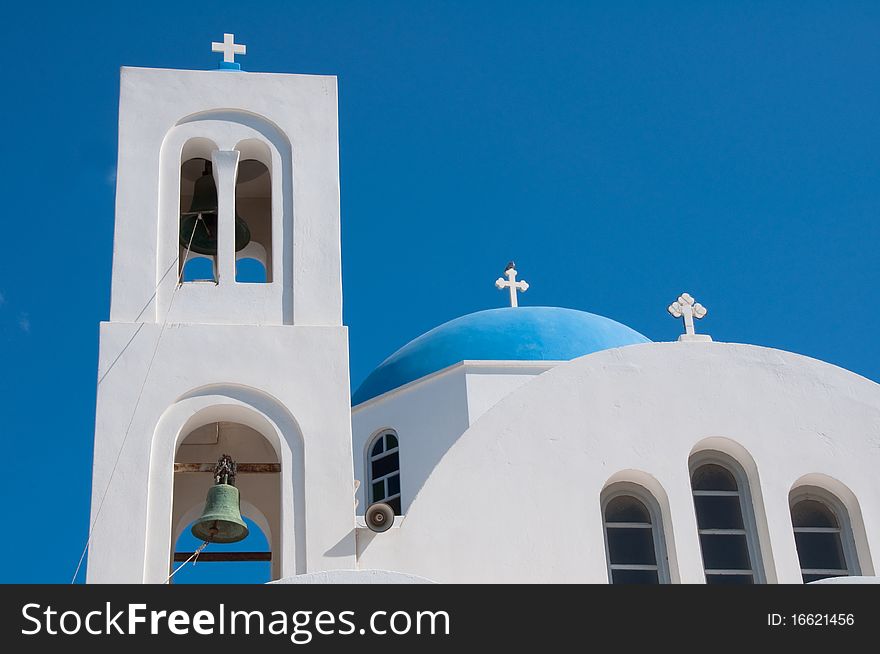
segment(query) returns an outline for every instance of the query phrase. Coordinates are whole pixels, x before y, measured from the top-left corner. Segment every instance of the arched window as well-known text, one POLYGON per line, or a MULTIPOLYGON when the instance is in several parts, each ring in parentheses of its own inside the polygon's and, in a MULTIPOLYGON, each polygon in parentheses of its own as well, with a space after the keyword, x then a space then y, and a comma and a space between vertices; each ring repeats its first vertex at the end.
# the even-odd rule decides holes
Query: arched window
POLYGON ((691 478, 698 530, 707 584, 751 584, 763 582, 756 533, 745 474, 733 463, 714 458, 692 468, 691 478))
POLYGON ((669 579, 659 509, 649 493, 641 488, 637 490, 628 485, 604 494, 603 509, 606 550, 610 581, 614 584, 651 584, 668 583, 669 579))
POLYGON ((847 514, 845 508, 836 498, 818 489, 802 489, 793 492, 790 499, 792 521, 802 576, 805 583, 829 577, 847 576, 858 573, 857 557, 847 514))
POLYGON ((369 491, 370 503, 377 502, 383 502, 392 507, 396 515, 401 515, 399 444, 397 436, 393 431, 387 430, 378 434, 371 443, 368 449, 368 457, 367 468, 369 483, 369 491))

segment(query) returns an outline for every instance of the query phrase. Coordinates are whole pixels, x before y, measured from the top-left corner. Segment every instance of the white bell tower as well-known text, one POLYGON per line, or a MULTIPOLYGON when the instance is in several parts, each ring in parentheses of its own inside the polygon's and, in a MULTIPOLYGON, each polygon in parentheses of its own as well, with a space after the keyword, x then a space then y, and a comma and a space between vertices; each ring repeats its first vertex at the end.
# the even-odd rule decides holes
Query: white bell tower
MULTIPOLYGON (((116 212, 110 320, 101 324, 88 582, 163 582, 169 576, 175 540, 201 512, 212 474, 192 471, 228 452, 241 465, 264 464, 267 472, 238 474, 242 513, 259 524, 271 545, 272 579, 321 570, 355 568, 355 554, 347 331, 342 324, 337 102, 336 77, 241 72, 228 60, 216 72, 123 68, 121 74, 116 212)), ((230 36, 231 56, 243 53, 230 36)))

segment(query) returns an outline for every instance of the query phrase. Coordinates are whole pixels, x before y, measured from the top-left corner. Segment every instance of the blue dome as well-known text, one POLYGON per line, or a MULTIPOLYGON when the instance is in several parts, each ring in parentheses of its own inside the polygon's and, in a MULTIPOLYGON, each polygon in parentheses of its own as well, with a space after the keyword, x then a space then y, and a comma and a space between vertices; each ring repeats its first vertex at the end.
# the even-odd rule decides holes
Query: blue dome
POLYGON ((353 395, 353 406, 464 360, 509 360, 546 361, 569 360, 598 351, 651 341, 641 334, 618 322, 601 316, 576 310, 552 307, 520 307, 486 310, 466 315, 443 324, 413 340, 385 360, 370 374, 353 395))

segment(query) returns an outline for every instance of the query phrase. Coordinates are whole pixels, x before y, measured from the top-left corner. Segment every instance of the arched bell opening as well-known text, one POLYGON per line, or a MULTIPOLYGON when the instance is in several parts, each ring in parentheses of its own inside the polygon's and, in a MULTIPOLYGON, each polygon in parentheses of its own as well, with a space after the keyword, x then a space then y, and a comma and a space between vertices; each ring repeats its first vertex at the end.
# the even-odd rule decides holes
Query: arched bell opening
POLYGON ((241 142, 236 147, 240 154, 235 191, 236 214, 247 224, 250 234, 250 240, 244 248, 236 250, 236 281, 242 283, 272 283, 272 182, 270 169, 271 161, 271 154, 267 146, 261 141, 250 139, 241 142), (256 266, 248 259, 252 259, 262 264, 262 272, 256 266))
POLYGON ((179 247, 178 270, 182 281, 217 281, 216 247, 218 212, 217 188, 211 160, 212 152, 218 148, 211 140, 199 137, 188 140, 181 153, 180 167, 178 241, 179 247), (188 275, 190 260, 201 258, 210 263, 210 274, 206 272, 205 261, 201 261, 194 267, 198 274, 188 275))
POLYGON ((195 428, 183 438, 177 450, 174 461, 172 520, 172 550, 169 554, 169 574, 188 557, 181 555, 193 553, 203 541, 192 536, 181 539, 203 515, 209 493, 219 484, 214 472, 219 461, 225 454, 234 461, 237 469, 231 479, 218 480, 237 489, 232 494, 224 493, 225 510, 232 512, 258 527, 255 533, 253 528, 242 541, 231 543, 209 542, 198 558, 204 565, 218 568, 219 572, 213 578, 223 583, 222 568, 243 562, 265 562, 268 551, 269 578, 274 579, 281 577, 281 489, 280 460, 274 447, 259 431, 241 423, 217 421, 195 428), (179 543, 195 544, 191 549, 176 549, 179 543), (238 507, 229 497, 239 498, 238 507), (241 556, 243 552, 251 554, 250 558, 241 556))

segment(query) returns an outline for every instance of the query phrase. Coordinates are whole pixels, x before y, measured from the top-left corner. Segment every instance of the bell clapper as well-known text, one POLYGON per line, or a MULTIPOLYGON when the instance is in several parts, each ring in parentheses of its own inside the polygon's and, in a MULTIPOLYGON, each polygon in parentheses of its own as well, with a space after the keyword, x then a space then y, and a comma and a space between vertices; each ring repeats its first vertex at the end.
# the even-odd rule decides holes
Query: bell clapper
POLYGON ((197 219, 202 222, 203 226, 209 237, 213 236, 207 221, 205 221, 201 212, 198 213, 198 217, 197 219))

